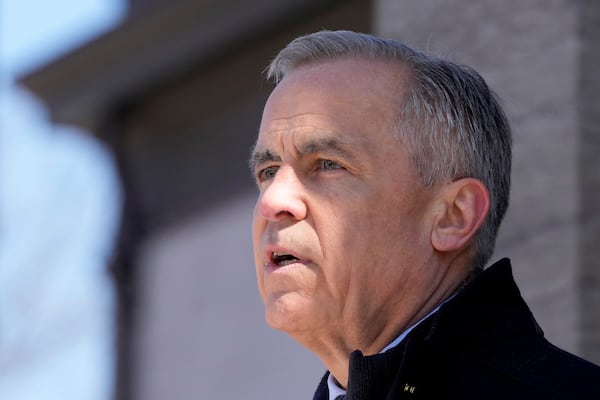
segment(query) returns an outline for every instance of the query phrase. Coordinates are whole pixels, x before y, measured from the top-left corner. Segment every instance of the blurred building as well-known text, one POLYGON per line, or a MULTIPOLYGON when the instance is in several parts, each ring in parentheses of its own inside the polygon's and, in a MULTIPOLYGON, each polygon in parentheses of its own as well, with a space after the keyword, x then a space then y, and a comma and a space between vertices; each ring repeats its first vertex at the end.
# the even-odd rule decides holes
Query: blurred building
POLYGON ((496 258, 507 255, 513 259, 516 277, 548 337, 558 345, 600 363, 600 158, 600 77, 600 3, 590 0, 467 1, 319 0, 130 0, 129 18, 112 31, 21 79, 22 83, 46 102, 55 121, 88 128, 115 150, 126 196, 120 256, 113 269, 120 296, 118 390, 119 400, 274 398, 280 391, 289 399, 309 399, 324 369, 317 359, 289 338, 264 326, 262 305, 256 290, 250 235, 251 214, 256 192, 245 164, 256 134, 263 104, 271 88, 260 75, 273 55, 294 36, 322 29, 350 29, 377 33, 476 67, 502 98, 514 128, 514 162, 512 204, 499 238, 496 258))

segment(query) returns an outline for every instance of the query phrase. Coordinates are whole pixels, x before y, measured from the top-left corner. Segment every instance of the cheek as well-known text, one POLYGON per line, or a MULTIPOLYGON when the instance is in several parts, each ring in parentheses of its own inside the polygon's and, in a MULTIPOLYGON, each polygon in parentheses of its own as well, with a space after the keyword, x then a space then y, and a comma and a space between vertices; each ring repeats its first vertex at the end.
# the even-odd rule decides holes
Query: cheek
POLYGON ((252 235, 255 269, 257 280, 257 284, 259 292, 264 301, 265 298, 265 294, 263 278, 264 274, 264 262, 262 259, 261 240, 266 224, 265 220, 260 215, 256 205, 253 212, 252 235))
POLYGON ((258 202, 254 208, 253 212, 252 227, 252 237, 255 254, 258 250, 259 245, 261 237, 266 225, 266 221, 260 214, 258 207, 258 202))
POLYGON ((358 204, 344 213, 345 217, 338 220, 337 234, 344 239, 339 243, 344 255, 354 264, 360 264, 374 268, 401 263, 412 259, 413 252, 417 252, 424 239, 424 230, 422 214, 414 205, 405 203, 399 199, 394 199, 388 193, 388 196, 375 196, 362 204, 358 204))

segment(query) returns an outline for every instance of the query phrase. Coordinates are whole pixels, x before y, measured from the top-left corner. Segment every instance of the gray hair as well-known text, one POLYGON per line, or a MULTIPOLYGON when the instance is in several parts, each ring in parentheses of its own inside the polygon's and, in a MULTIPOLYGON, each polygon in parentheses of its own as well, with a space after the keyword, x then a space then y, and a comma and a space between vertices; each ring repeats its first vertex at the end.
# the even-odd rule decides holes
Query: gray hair
POLYGON ((370 60, 395 61, 408 68, 410 76, 403 103, 398 105, 399 109, 395 135, 407 147, 417 171, 424 185, 430 187, 438 183, 448 182, 462 178, 471 177, 481 180, 489 191, 491 200, 490 213, 475 236, 473 268, 482 268, 492 255, 498 230, 509 203, 511 163, 511 132, 509 124, 496 96, 478 73, 469 67, 426 55, 396 41, 366 34, 347 31, 322 31, 297 38, 290 43, 273 60, 267 70, 267 77, 277 83, 283 79, 288 72, 303 65, 343 58, 358 58, 370 60))

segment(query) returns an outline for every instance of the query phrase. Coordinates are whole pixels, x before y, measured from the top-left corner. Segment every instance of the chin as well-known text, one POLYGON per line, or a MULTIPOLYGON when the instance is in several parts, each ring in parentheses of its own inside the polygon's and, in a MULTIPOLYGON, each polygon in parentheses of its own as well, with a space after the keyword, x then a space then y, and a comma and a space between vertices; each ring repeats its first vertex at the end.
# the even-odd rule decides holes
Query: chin
POLYGON ((267 311, 265 314, 265 319, 268 326, 272 328, 283 332, 288 333, 295 331, 298 327, 298 321, 293 319, 290 315, 281 315, 281 313, 275 313, 267 311))
POLYGON ((274 299, 270 299, 265 305, 265 319, 267 324, 272 328, 283 332, 290 333, 307 329, 311 324, 307 317, 311 314, 303 305, 296 302, 290 302, 286 301, 285 297, 290 297, 289 294, 274 299))

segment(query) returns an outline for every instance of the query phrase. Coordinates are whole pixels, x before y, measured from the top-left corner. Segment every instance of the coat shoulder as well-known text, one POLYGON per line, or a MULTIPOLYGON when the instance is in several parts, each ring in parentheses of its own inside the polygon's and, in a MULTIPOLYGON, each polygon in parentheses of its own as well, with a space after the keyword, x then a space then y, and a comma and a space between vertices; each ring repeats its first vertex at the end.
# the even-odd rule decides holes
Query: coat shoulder
POLYGON ((506 344, 497 346, 493 353, 489 355, 486 360, 480 360, 482 365, 486 366, 479 371, 495 376, 480 381, 490 384, 490 380, 497 382, 496 386, 511 387, 512 399, 518 393, 523 393, 523 398, 574 399, 600 399, 600 367, 594 364, 565 351, 555 346, 542 337, 533 335, 506 344))
POLYGON ((555 346, 543 338, 533 338, 529 340, 525 340, 515 347, 515 351, 520 351, 521 357, 513 357, 517 362, 512 367, 514 377, 528 384, 543 390, 561 399, 600 399, 600 367, 555 346))
POLYGON ((420 393, 426 398, 442 398, 467 400, 484 398, 492 400, 497 399, 527 400, 534 399, 591 399, 600 399, 600 367, 571 354, 556 347, 543 338, 533 337, 528 340, 523 339, 518 343, 506 343, 502 345, 493 345, 493 349, 481 349, 478 353, 456 355, 430 370, 432 374, 425 380, 433 384, 422 384, 425 393, 420 393))

